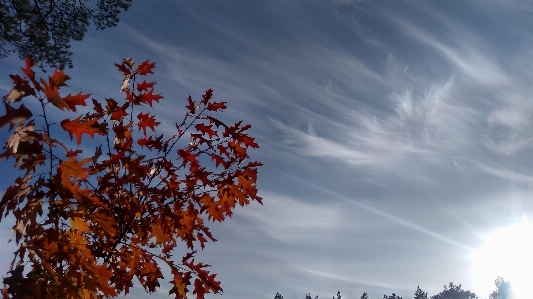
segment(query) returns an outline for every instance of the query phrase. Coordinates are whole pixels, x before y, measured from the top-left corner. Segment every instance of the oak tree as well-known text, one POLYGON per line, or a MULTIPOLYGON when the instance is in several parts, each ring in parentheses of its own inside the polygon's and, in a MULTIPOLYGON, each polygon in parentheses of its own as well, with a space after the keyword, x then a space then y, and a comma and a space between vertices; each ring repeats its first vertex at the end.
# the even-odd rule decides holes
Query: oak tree
POLYGON ((130 7, 132 0, 97 0, 91 1, 83 0, 0 0, 0 57, 4 57, 14 52, 18 52, 19 56, 23 58, 29 55, 43 65, 53 66, 62 69, 66 67, 72 67, 70 44, 71 40, 79 41, 83 39, 84 35, 91 23, 98 29, 103 29, 114 26, 119 22, 119 14, 130 7))
POLYGON ((115 66, 125 75, 121 88, 124 99, 89 100, 90 94, 64 92, 69 76, 57 69, 46 79, 38 79, 34 70, 35 61, 28 57, 21 75, 11 75, 14 87, 4 98, 6 112, 0 119, 0 128, 8 127, 11 133, 0 159, 13 159, 19 175, 0 198, 0 221, 11 214, 14 219, 13 234, 17 247, 8 274, 4 279, 3 298, 109 298, 128 293, 135 278, 147 292, 155 292, 164 278, 173 286, 168 293, 178 298, 186 298, 192 293, 200 299, 206 294, 223 292, 220 283, 208 269, 209 265, 195 259, 195 253, 209 242, 216 241, 208 226, 210 221, 224 221, 238 205, 243 206, 253 201, 261 202, 256 186, 258 162, 250 160, 248 150, 259 146, 246 132, 250 127, 241 121, 228 125, 214 115, 226 109, 226 102, 213 101, 213 90, 207 90, 200 100, 194 100, 190 95, 185 102, 183 119, 175 123, 172 137, 156 133, 161 123, 150 109, 164 97, 154 91, 156 82, 139 79, 154 72, 155 63, 146 61, 136 66, 131 58, 115 66), (170 269, 171 277, 163 277, 162 266, 170 269), (175 257, 177 247, 184 254, 181 258, 175 257), (65 114, 63 121, 51 117, 65 114))

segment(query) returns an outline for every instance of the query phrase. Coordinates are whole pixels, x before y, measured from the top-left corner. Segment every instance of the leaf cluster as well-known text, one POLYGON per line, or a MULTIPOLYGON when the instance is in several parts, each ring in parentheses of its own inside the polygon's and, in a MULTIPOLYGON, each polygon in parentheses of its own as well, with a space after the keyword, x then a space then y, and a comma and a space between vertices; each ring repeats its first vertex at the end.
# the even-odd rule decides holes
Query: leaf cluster
POLYGON ((36 62, 27 57, 22 76, 11 75, 14 87, 4 98, 6 113, 0 117, 0 129, 9 125, 10 137, 0 158, 13 159, 20 175, 0 199, 0 221, 9 215, 14 217, 13 235, 19 248, 15 251, 3 292, 4 298, 108 298, 128 293, 136 278, 147 292, 155 292, 163 278, 161 266, 169 267, 172 276, 170 293, 177 298, 185 298, 192 293, 203 299, 205 293, 223 291, 214 274, 208 271, 209 265, 195 259, 194 254, 209 241, 216 241, 208 227, 208 221, 223 221, 238 205, 243 206, 253 201, 261 202, 256 186, 258 162, 249 161, 248 150, 259 146, 247 132, 251 125, 243 125, 242 121, 228 125, 213 116, 226 108, 226 103, 213 101, 213 91, 208 89, 199 101, 188 97, 183 120, 174 124, 175 134, 169 137, 154 133, 161 124, 149 109, 164 97, 154 92, 155 81, 135 83, 138 77, 152 74, 155 63, 146 61, 137 66, 130 58, 115 66, 125 75, 121 88, 125 95, 125 100, 88 101, 90 94, 64 94, 63 89, 70 77, 58 69, 47 79, 38 80, 32 68, 36 62), (58 124, 52 123, 48 117, 49 109, 77 115, 63 120, 58 124), (172 257, 178 246, 185 254, 180 258, 172 257), (41 107, 38 115, 27 107, 41 107), (101 139, 101 144, 90 141, 88 137, 101 139), (67 133, 72 141, 60 141, 67 133), (77 114, 79 108, 86 113, 77 114))

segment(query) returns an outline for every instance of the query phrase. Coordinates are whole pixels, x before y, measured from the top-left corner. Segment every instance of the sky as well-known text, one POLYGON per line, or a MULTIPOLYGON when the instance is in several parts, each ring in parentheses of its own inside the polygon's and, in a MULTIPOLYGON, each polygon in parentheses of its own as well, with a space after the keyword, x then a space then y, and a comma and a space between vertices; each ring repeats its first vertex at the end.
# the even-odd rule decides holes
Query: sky
MULTIPOLYGON (((122 76, 112 64, 131 56, 139 63, 147 59, 156 62, 156 91, 165 97, 154 111, 170 136, 173 122, 181 119, 188 94, 197 100, 207 88, 213 88, 216 100, 229 102, 223 119, 253 124, 250 132, 261 146, 251 156, 265 164, 259 169, 258 189, 264 205, 256 203, 236 210, 231 220, 211 225, 218 242, 208 244, 197 258, 213 265, 224 290, 224 295, 210 295, 206 298, 273 298, 277 291, 287 299, 303 299, 306 293, 326 299, 340 291, 344 299, 359 298, 364 291, 375 299, 394 293, 410 299, 418 286, 433 296, 443 290, 443 285, 453 282, 485 299, 494 288, 493 281, 499 273, 481 270, 473 258, 496 232, 533 219, 533 84, 533 3, 526 1, 467 1, 227 0, 135 0, 117 27, 102 31, 90 30, 83 41, 72 43, 74 68, 66 71, 73 79, 68 83, 73 92, 91 93, 93 98, 124 97, 119 92, 122 76)), ((17 73, 22 63, 14 56, 0 60, 0 91, 6 95, 12 86, 7 74, 17 73)), ((0 224, 0 267, 7 269, 14 246, 6 243, 13 225, 8 218, 0 224)), ((8 187, 12 162, 2 161, 1 190, 8 187)), ((168 298, 169 283, 164 284, 151 298, 168 298)), ((519 236, 524 247, 533 241, 533 229, 519 236)), ((125 298, 146 298, 139 286, 125 298)))

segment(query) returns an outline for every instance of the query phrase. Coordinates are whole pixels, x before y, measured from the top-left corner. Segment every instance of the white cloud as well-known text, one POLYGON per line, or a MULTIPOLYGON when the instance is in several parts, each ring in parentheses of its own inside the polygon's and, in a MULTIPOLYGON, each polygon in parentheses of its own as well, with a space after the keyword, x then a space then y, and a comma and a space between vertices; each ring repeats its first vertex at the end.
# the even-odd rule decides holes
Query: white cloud
POLYGON ((444 159, 457 145, 457 134, 464 135, 457 131, 462 125, 450 123, 450 119, 465 123, 470 118, 471 110, 467 109, 459 109, 456 102, 451 99, 454 86, 454 81, 450 79, 440 84, 434 84, 423 94, 419 96, 414 96, 411 90, 407 89, 400 94, 395 92, 389 96, 394 113, 390 113, 386 115, 373 115, 366 111, 344 108, 345 113, 335 120, 331 119, 328 121, 316 120, 311 127, 320 127, 322 132, 335 132, 330 135, 321 135, 311 130, 304 131, 294 126, 289 126, 277 120, 271 120, 275 125, 285 133, 286 140, 299 153, 305 156, 313 156, 322 157, 357 166, 365 165, 396 172, 408 159, 437 160, 444 159))
POLYGON ((520 173, 507 168, 502 166, 489 165, 488 163, 482 163, 478 161, 472 160, 472 161, 478 168, 486 173, 506 180, 511 181, 522 183, 528 185, 533 185, 533 176, 520 173))
POLYGON ((334 201, 328 203, 314 204, 303 201, 296 200, 287 196, 274 193, 267 192, 262 194, 264 201, 263 206, 251 206, 239 211, 239 215, 244 217, 256 223, 257 227, 269 236, 281 242, 295 244, 312 242, 318 235, 324 242, 328 237, 328 232, 335 232, 339 227, 339 216, 341 212, 334 201))

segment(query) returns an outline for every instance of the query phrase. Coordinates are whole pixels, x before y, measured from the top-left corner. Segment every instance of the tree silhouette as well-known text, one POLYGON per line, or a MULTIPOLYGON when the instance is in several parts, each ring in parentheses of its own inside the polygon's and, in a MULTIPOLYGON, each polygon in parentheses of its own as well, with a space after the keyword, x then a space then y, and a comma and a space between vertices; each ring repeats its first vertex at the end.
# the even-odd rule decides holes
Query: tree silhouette
MULTIPOLYGON (((310 294, 311 293, 307 293, 305 297, 305 299, 313 299, 310 294)), ((314 299, 318 299, 318 295, 314 297, 316 298, 314 299)))
POLYGON ((278 292, 277 292, 274 298, 275 299, 284 299, 284 297, 278 292))
POLYGON ((427 292, 422 291, 418 285, 417 288, 417 289, 414 294, 414 299, 427 299, 427 292))
POLYGON ((365 292, 361 295, 360 299, 369 299, 369 297, 367 293, 365 292))
POLYGON ((477 299, 478 297, 473 293, 469 291, 464 290, 461 288, 461 284, 457 285, 455 285, 451 281, 448 286, 444 285, 444 290, 438 294, 430 297, 432 298, 430 299, 477 299))
POLYGON ((384 294, 384 295, 383 299, 401 299, 403 298, 399 296, 394 293, 391 294, 393 295, 388 296, 384 294))
POLYGON ((511 285, 509 281, 505 281, 502 277, 497 277, 496 281, 495 279, 495 284, 497 288, 498 289, 494 291, 489 295, 489 299, 508 299, 512 298, 512 290, 511 285))
POLYGON ((337 297, 335 298, 335 296, 333 296, 333 299, 337 299, 341 299, 341 295, 339 290, 337 293, 337 297))
POLYGON ((128 9, 133 0, 95 0, 91 1, 81 0, 0 0, 0 57, 5 57, 17 51, 21 59, 30 56, 41 64, 41 68, 45 65, 59 68, 72 67, 71 51, 69 51, 71 40, 79 41, 83 39, 84 35, 91 23, 99 30, 117 25, 121 11, 128 9))

